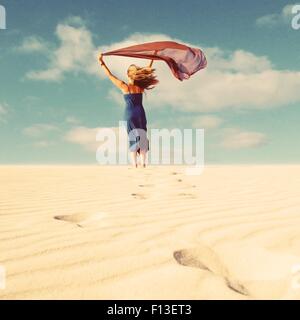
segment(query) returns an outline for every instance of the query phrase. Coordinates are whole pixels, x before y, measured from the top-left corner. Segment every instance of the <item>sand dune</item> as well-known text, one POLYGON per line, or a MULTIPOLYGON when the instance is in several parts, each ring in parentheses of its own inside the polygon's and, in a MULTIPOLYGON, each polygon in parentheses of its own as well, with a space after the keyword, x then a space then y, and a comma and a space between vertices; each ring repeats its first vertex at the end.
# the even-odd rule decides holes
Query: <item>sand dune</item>
POLYGON ((184 167, 152 167, 137 170, 126 167, 60 166, 0 166, 0 264, 6 268, 6 288, 0 291, 0 299, 239 299, 300 299, 300 166, 283 166, 207 166, 202 176, 186 176, 184 167))

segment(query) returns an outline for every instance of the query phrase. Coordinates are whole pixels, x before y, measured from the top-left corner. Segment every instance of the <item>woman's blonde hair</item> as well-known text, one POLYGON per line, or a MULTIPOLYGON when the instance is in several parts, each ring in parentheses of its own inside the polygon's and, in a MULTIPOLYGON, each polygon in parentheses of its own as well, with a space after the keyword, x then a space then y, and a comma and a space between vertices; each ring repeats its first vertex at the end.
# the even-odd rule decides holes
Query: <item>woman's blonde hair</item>
POLYGON ((143 89, 149 90, 154 88, 156 84, 160 83, 159 82, 154 74, 155 69, 153 69, 150 67, 139 67, 133 64, 131 65, 130 65, 127 71, 127 74, 130 79, 132 79, 134 84, 143 89))

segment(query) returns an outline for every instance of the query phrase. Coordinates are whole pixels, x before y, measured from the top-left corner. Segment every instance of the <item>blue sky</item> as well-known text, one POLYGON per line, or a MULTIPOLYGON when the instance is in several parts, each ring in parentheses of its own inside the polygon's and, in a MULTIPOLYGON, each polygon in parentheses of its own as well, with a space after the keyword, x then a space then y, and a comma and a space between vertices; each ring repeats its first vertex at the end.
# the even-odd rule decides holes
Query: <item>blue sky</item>
MULTIPOLYGON (((68 0, 62 1, 26 0, 0 0, 7 13, 7 30, 0 30, 0 164, 85 163, 95 163, 95 154, 92 150, 94 128, 115 127, 123 114, 123 108, 119 93, 97 68, 97 61, 94 56, 99 51, 141 42, 170 39, 201 47, 207 55, 209 64, 207 70, 182 83, 174 79, 162 62, 156 63, 157 73, 162 83, 153 92, 149 92, 144 102, 150 127, 184 128, 201 127, 206 128, 206 162, 211 163, 299 163, 300 157, 299 139, 300 99, 299 87, 300 83, 300 32, 292 29, 288 6, 293 4, 286 1, 243 1, 231 0, 193 1, 124 1, 68 0)), ((126 68, 130 60, 107 58, 107 63, 115 74, 124 78, 126 68)))

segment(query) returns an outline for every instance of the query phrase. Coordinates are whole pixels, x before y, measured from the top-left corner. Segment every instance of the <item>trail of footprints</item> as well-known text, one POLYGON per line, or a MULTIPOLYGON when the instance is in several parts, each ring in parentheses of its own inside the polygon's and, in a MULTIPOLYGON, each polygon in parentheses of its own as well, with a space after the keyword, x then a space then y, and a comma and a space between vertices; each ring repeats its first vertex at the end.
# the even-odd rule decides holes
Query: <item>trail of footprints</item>
MULTIPOLYGON (((152 194, 145 192, 146 193, 140 192, 135 192, 137 193, 132 193, 131 196, 135 199, 141 200, 145 200, 149 198, 152 194)), ((195 199, 197 198, 196 194, 189 192, 183 191, 185 192, 179 192, 177 195, 182 199, 195 199)), ((141 190, 146 191, 151 190, 151 189, 156 187, 155 184, 151 184, 145 183, 143 184, 139 184, 138 187, 141 190)), ((172 172, 171 175, 175 176, 177 184, 179 185, 185 182, 184 181, 180 176, 183 174, 176 172, 172 172)), ((196 188, 196 185, 187 185, 184 187, 180 187, 185 189, 183 190, 187 190, 196 188)), ((158 186, 161 187, 161 186, 162 185, 158 186)))
MULTIPOLYGON (((214 275, 223 278, 224 282, 229 289, 235 291, 235 292, 244 296, 250 296, 250 293, 243 283, 240 282, 232 276, 217 254, 210 248, 204 245, 200 245, 195 248, 184 249, 173 252, 173 257, 178 264, 185 267, 197 268, 203 271, 209 272, 214 275)), ((98 212, 100 213, 78 213, 67 215, 60 215, 54 216, 54 219, 68 223, 72 223, 78 227, 83 228, 98 221, 103 223, 104 213, 98 212)), ((141 192, 133 193, 131 195, 134 199, 143 200, 148 199, 147 191, 156 187, 156 184, 145 183, 138 184, 138 189, 145 191, 145 193, 141 192)), ((186 199, 196 199, 196 194, 185 192, 181 192, 176 195, 186 199)), ((181 175, 177 172, 172 172, 171 174, 176 177, 176 182, 180 184, 184 183, 183 178, 177 176, 181 175)), ((193 189, 197 187, 194 185, 185 186, 188 189, 193 189)))
MULTIPOLYGON (((72 224, 78 227, 83 228, 88 226, 93 225, 99 221, 104 222, 102 221, 106 214, 99 212, 101 213, 76 213, 65 215, 57 215, 52 217, 57 220, 72 224)), ((145 183, 138 182, 138 191, 131 193, 131 198, 138 200, 145 200, 150 199, 152 195, 155 188, 156 193, 160 198, 163 194, 164 198, 167 194, 163 191, 167 191, 164 186, 163 181, 158 181, 156 184, 152 183, 148 183, 147 180, 151 175, 147 175, 145 183), (163 192, 156 192, 160 188, 163 192)), ((184 186, 184 181, 181 173, 175 172, 170 173, 176 180, 177 186, 179 186, 175 188, 176 191, 171 190, 172 194, 177 191, 177 195, 180 199, 197 199, 196 194, 190 192, 188 191, 192 189, 197 187, 194 185, 188 185, 184 186), (179 193, 178 189, 180 189, 179 193)))
MULTIPOLYGON (((191 199, 197 199, 196 194, 189 192, 181 192, 177 194, 179 195, 177 196, 180 196, 180 198, 191 199)), ((186 185, 185 188, 187 190, 192 188, 196 188, 196 186, 194 185, 186 185)), ((182 178, 178 178, 176 179, 177 183, 182 184, 184 182, 182 178)), ((179 175, 179 173, 175 172, 171 173, 174 175, 179 175)))
MULTIPOLYGON (((229 289, 235 292, 244 296, 251 296, 248 290, 243 283, 239 282, 228 270, 219 257, 211 248, 204 246, 199 245, 198 247, 189 249, 184 249, 173 252, 173 256, 177 263, 183 266, 197 268, 223 278, 224 282, 229 289)), ((189 192, 191 189, 195 189, 197 185, 186 185, 181 173, 176 172, 172 172, 171 175, 175 177, 177 183, 178 189, 185 190, 176 194, 181 198, 186 199, 197 199, 196 194, 189 192)), ((132 195, 135 199, 139 199, 143 200, 148 198, 147 193, 133 193, 132 195)), ((138 187, 146 191, 156 187, 154 184, 146 184, 139 184, 138 187)))

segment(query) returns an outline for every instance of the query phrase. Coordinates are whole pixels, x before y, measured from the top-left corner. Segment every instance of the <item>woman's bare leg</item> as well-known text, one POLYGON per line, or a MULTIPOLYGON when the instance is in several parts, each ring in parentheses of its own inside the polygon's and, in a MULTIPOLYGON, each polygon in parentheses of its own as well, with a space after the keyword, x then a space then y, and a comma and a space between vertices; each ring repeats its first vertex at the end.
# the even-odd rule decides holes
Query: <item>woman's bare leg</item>
POLYGON ((132 165, 135 167, 137 167, 137 152, 131 152, 130 155, 131 153, 131 157, 132 165))
POLYGON ((145 167, 146 167, 147 152, 148 151, 140 151, 141 163, 142 166, 145 167))

